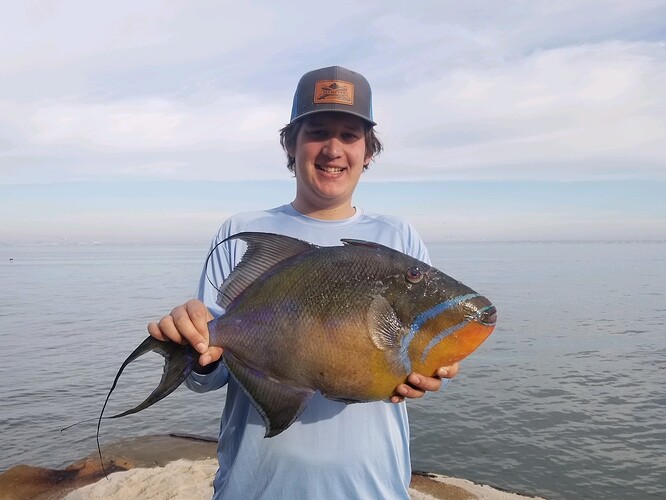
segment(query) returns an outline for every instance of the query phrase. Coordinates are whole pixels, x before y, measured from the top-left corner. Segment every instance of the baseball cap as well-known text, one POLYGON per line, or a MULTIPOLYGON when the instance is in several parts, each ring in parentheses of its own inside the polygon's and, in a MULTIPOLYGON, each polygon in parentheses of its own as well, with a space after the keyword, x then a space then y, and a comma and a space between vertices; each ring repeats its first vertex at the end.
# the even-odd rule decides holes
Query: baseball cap
POLYGON ((310 71, 301 77, 294 96, 290 123, 294 121, 317 112, 332 111, 348 113, 360 117, 373 125, 377 125, 373 120, 371 88, 367 80, 360 74, 339 66, 333 66, 310 71))

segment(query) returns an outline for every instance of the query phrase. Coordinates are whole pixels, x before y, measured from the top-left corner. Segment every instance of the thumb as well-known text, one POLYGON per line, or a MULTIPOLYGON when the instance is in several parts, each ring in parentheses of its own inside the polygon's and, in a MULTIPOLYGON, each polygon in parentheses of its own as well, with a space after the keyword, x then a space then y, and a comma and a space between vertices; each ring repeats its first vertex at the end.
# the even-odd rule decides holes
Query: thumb
POLYGON ((206 366, 212 363, 219 361, 221 358, 224 350, 220 347, 214 346, 209 346, 207 350, 200 356, 199 361, 200 366, 206 366))

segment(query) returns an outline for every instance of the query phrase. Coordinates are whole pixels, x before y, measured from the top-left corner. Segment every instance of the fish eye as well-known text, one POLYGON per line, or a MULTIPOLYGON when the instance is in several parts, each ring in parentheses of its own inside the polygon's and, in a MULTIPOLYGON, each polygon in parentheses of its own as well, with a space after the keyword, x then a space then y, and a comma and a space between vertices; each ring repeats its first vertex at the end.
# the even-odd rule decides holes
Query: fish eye
POLYGON ((422 280, 423 276, 423 273, 421 269, 417 266, 413 266, 409 268, 408 268, 406 272, 406 280, 412 283, 417 283, 422 280))

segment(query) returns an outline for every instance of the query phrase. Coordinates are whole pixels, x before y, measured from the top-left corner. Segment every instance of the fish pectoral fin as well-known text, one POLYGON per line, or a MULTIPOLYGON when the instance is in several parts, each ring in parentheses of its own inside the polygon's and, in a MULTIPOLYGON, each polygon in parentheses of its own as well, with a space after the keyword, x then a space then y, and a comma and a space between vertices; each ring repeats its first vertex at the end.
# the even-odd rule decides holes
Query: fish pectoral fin
POLYGON ((398 348, 405 328, 387 299, 381 295, 376 295, 373 299, 367 312, 367 322, 369 329, 371 338, 375 346, 380 350, 384 351, 398 348))
POLYGON ((224 351, 223 360, 229 371, 239 384, 263 419, 266 427, 265 437, 273 437, 286 429, 295 421, 305 408, 315 392, 311 389, 296 387, 270 378, 264 374, 248 366, 232 355, 229 351, 224 351))

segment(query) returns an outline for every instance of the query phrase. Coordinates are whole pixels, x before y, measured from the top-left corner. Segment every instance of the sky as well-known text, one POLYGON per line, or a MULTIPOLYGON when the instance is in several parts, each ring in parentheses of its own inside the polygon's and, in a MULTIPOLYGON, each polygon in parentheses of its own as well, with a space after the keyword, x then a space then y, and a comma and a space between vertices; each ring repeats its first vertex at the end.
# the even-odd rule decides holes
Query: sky
POLYGON ((372 84, 377 131, 386 148, 362 178, 353 203, 367 211, 400 215, 412 222, 426 241, 666 240, 666 1, 595 1, 336 1, 333 9, 302 1, 135 1, 29 0, 4 4, 0 25, 0 243, 139 243, 172 244, 208 242, 223 220, 235 212, 273 207, 293 200, 295 183, 279 145, 278 130, 288 122, 295 85, 303 72, 337 64, 362 73, 372 84))

